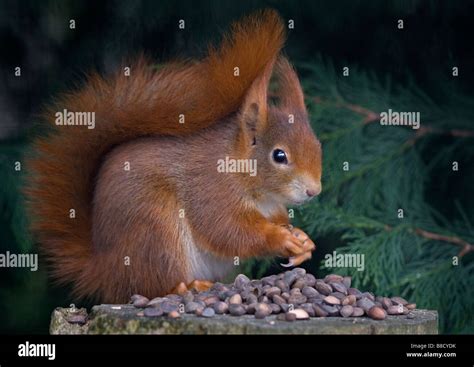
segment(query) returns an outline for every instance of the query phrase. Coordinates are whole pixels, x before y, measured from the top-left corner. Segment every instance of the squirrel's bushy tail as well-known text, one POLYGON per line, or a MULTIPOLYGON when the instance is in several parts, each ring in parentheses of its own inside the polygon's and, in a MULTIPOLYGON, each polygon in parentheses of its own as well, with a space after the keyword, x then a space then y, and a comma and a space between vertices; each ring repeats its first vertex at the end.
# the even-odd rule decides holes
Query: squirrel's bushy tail
POLYGON ((29 208, 31 213, 32 231, 50 263, 53 277, 60 282, 73 282, 76 295, 83 296, 96 293, 93 282, 81 271, 92 255, 91 232, 91 209, 94 180, 102 158, 113 146, 144 135, 185 135, 204 128, 238 109, 249 86, 278 54, 284 41, 284 26, 276 12, 267 10, 254 14, 233 25, 231 33, 225 37, 220 47, 210 49, 207 57, 197 62, 172 63, 155 72, 142 58, 130 68, 130 76, 125 76, 122 69, 111 78, 103 78, 96 74, 92 75, 81 89, 64 95, 51 107, 47 110, 46 115, 51 124, 52 132, 34 142, 34 156, 29 160, 30 177, 26 190, 29 208), (55 113, 65 110, 72 112, 95 112, 95 129, 89 129, 85 126, 55 126, 55 113), (234 76, 234 67, 239 67, 239 76, 234 76), (184 116, 184 124, 179 122, 184 116))

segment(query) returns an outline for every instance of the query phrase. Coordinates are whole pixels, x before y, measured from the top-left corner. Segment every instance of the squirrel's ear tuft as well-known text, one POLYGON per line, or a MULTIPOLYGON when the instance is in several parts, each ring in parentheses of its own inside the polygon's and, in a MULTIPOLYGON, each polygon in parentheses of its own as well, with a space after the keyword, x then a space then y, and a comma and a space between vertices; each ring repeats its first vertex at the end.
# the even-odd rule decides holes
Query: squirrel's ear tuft
POLYGON ((253 82, 247 92, 240 110, 240 115, 242 131, 248 142, 253 143, 255 140, 255 136, 266 128, 267 124, 268 104, 268 88, 274 64, 274 60, 266 65, 262 73, 253 82))
POLYGON ((304 95, 297 75, 294 69, 289 62, 284 56, 280 56, 275 67, 275 72, 278 82, 278 91, 277 95, 279 102, 279 107, 286 110, 291 111, 294 113, 299 112, 306 113, 306 109, 304 101, 304 95))

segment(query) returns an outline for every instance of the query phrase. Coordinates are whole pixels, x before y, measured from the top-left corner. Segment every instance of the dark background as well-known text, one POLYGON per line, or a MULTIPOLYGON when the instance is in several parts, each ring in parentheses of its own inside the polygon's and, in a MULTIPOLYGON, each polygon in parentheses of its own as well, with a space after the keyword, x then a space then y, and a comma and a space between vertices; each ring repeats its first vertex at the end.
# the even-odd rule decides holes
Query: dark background
MULTIPOLYGON (((20 158, 37 131, 38 112, 59 93, 81 84, 85 73, 94 68, 105 74, 117 67, 123 59, 144 51, 159 63, 175 57, 200 56, 209 41, 217 41, 230 22, 254 10, 269 7, 277 9, 285 20, 294 19, 296 29, 290 30, 285 50, 293 62, 310 62, 322 55, 336 69, 346 65, 357 66, 382 79, 388 74, 401 85, 414 83, 428 94, 433 101, 441 103, 445 95, 443 80, 455 64, 463 75, 457 81, 459 91, 468 99, 472 99, 472 87, 474 79, 474 49, 471 34, 474 5, 472 1, 220 1, 12 1, 0 0, 0 161, 7 163, 20 158), (22 78, 13 77, 15 66, 22 66, 22 78), (186 30, 177 29, 178 19, 186 20, 186 30), (397 30, 397 19, 403 19, 405 30, 397 30), (69 19, 75 19, 76 29, 69 29, 69 19)), ((44 270, 30 275, 28 270, 0 269, 0 333, 46 332, 50 313, 55 306, 70 304, 66 290, 52 287, 47 280, 44 270)), ((20 192, 20 179, 9 177, 0 171, 0 251, 30 251, 32 242, 26 229, 27 214, 23 210, 20 192)), ((448 198, 439 196, 437 185, 430 188, 435 207, 446 208, 445 215, 454 215, 448 198)), ((454 179, 451 184, 460 187, 472 203, 472 181, 454 179)), ((468 217, 474 218, 473 207, 468 207, 468 217)), ((312 261, 316 273, 319 258, 312 261)), ((337 239, 325 238, 326 243, 337 239)))

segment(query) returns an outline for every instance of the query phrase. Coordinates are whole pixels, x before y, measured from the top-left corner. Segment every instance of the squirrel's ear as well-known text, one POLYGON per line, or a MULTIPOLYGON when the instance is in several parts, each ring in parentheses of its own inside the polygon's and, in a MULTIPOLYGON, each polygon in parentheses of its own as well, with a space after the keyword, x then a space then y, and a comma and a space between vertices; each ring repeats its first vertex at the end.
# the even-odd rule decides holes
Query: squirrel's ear
POLYGON ((267 64, 262 73, 254 81, 249 88, 245 96, 240 112, 241 125, 243 137, 250 145, 255 144, 256 135, 265 129, 267 124, 268 104, 268 88, 274 64, 274 60, 267 64))
POLYGON ((297 75, 294 69, 289 62, 284 56, 280 56, 275 67, 275 72, 278 82, 278 91, 277 95, 280 108, 290 111, 294 113, 298 112, 306 114, 306 109, 304 101, 304 95, 297 75))

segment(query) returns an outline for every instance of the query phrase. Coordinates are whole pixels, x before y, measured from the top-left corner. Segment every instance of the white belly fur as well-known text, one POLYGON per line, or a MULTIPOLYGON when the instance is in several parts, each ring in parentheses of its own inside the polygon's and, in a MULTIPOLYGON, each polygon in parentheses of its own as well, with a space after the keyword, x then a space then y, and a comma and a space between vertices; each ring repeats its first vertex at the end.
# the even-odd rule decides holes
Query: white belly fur
POLYGON ((194 280, 201 280, 220 281, 232 270, 233 262, 231 258, 227 259, 222 259, 215 256, 209 252, 197 246, 192 236, 191 230, 185 219, 180 219, 182 224, 180 227, 180 238, 187 254, 188 262, 188 277, 187 281, 190 282, 194 280))

